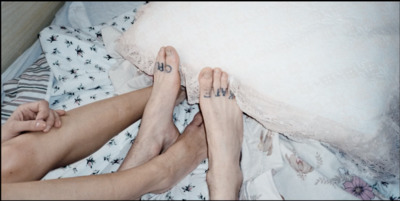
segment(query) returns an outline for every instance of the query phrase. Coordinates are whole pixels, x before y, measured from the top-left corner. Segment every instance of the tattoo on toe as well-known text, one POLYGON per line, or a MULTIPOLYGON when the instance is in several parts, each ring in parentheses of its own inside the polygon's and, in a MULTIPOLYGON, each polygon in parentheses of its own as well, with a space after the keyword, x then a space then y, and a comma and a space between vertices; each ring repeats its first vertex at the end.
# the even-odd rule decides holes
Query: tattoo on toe
POLYGON ((217 89, 216 95, 214 96, 219 97, 220 95, 220 89, 217 89))
POLYGON ((164 72, 164 63, 162 63, 156 62, 157 68, 158 70, 162 72, 163 70, 164 72))
POLYGON ((166 65, 165 70, 168 74, 169 73, 172 71, 172 67, 170 65, 166 65))
POLYGON ((208 90, 207 93, 206 91, 203 97, 206 98, 211 98, 211 94, 208 90))
POLYGON ((226 94, 226 89, 221 88, 222 95, 225 96, 226 94))
POLYGON ((235 96, 231 90, 230 91, 230 95, 228 99, 234 99, 235 97, 235 96))

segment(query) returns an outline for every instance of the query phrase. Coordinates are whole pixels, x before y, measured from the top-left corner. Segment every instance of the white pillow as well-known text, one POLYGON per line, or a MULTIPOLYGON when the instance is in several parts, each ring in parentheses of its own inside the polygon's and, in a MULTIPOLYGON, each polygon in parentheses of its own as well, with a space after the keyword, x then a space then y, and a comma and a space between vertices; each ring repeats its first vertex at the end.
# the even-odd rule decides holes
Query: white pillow
POLYGON ((268 128, 295 138, 310 138, 330 143, 353 157, 369 164, 385 164, 384 168, 377 167, 378 171, 389 172, 398 174, 399 108, 399 2, 393 2, 218 2, 151 2, 138 10, 136 23, 119 38, 117 51, 126 59, 148 74, 152 75, 156 54, 161 46, 172 45, 178 50, 181 60, 182 85, 186 86, 189 103, 198 103, 198 74, 204 66, 219 67, 230 74, 230 84, 242 110, 268 128))

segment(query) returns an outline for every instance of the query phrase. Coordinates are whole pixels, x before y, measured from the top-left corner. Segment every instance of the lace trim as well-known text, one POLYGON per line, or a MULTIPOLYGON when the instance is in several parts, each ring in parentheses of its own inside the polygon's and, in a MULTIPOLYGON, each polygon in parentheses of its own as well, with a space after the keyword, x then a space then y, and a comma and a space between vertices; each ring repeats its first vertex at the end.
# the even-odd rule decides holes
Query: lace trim
MULTIPOLYGON (((285 134, 289 137, 297 140, 308 139, 314 139, 331 144, 334 147, 338 149, 337 153, 344 157, 343 163, 350 165, 349 160, 353 163, 360 164, 357 168, 353 168, 353 172, 357 171, 369 178, 375 179, 380 178, 388 181, 399 178, 398 171, 399 173, 399 127, 392 119, 386 119, 381 130, 382 135, 377 136, 373 139, 364 138, 363 134, 349 128, 345 128, 339 124, 320 116, 309 114, 306 112, 277 101, 272 98, 261 95, 257 91, 233 78, 230 78, 230 88, 235 95, 239 106, 243 112, 255 119, 265 127, 274 131, 285 134), (328 138, 329 135, 318 135, 321 133, 329 133, 330 127, 324 127, 324 125, 335 125, 335 131, 341 133, 341 136, 349 136, 345 139, 335 137, 335 133, 332 133, 332 137, 328 138), (371 147, 375 150, 381 150, 382 154, 375 152, 371 152, 371 147), (318 127, 312 126, 317 124, 318 127)), ((155 57, 150 54, 144 55, 136 46, 120 45, 117 51, 123 54, 122 56, 134 64, 140 69, 147 74, 152 75, 154 71, 155 57)), ((180 69, 182 85, 186 87, 186 91, 189 103, 194 104, 199 102, 199 95, 198 74, 186 66, 181 65, 180 69)), ((391 115, 395 118, 399 119, 398 112, 392 112, 391 115)), ((396 108, 390 108, 390 111, 396 111, 396 108)), ((124 44, 124 41, 120 41, 120 44, 124 44)))
MULTIPOLYGON (((399 130, 399 96, 393 97, 393 103, 386 117, 382 117, 382 127, 380 131, 383 135, 378 135, 371 139, 367 138, 364 134, 318 115, 310 113, 275 100, 274 98, 263 95, 249 86, 231 77, 229 86, 235 95, 239 106, 242 111, 256 120, 265 127, 276 132, 282 133, 291 138, 300 141, 304 139, 313 139, 328 143, 337 149, 338 156, 342 156, 342 162, 350 166, 350 163, 360 164, 351 171, 358 172, 368 178, 376 179, 379 178, 388 181, 393 181, 393 179, 399 179, 399 138, 400 134, 399 130), (332 130, 334 126, 334 134, 332 130)), ((155 58, 154 53, 144 52, 135 45, 131 45, 122 37, 120 37, 116 51, 148 75, 153 75, 154 71, 155 58)), ((189 66, 185 66, 181 64, 180 67, 181 81, 181 85, 186 87, 186 92, 189 104, 194 104, 199 102, 199 97, 198 72, 194 70, 189 66)), ((136 15, 138 21, 142 15, 144 10, 152 4, 148 4, 140 9, 136 15)), ((398 92, 400 89, 393 89, 398 92)))

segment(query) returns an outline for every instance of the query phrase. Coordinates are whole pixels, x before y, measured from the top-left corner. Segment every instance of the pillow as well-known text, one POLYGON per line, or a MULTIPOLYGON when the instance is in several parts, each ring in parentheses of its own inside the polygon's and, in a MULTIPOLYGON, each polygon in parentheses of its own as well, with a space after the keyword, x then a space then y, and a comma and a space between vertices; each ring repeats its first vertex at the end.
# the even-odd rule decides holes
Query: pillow
POLYGON ((175 47, 180 55, 182 83, 186 87, 189 103, 198 103, 198 75, 203 67, 219 67, 230 75, 230 86, 237 98, 238 103, 243 112, 254 118, 267 128, 296 139, 310 138, 329 143, 364 163, 375 165, 376 172, 390 172, 398 176, 399 166, 399 25, 399 2, 391 2, 228 2, 150 2, 138 11, 135 24, 118 39, 117 51, 126 59, 149 75, 153 74, 155 60, 159 47, 169 45, 175 47))

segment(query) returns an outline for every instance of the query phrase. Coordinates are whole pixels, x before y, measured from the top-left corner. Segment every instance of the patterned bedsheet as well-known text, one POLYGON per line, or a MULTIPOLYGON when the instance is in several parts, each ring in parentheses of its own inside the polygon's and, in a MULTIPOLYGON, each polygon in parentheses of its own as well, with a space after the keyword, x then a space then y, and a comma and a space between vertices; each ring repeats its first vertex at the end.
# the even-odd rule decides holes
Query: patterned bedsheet
POLYGON ((3 101, 1 114, 2 120, 2 124, 6 121, 15 109, 21 104, 25 103, 39 100, 44 99, 48 99, 47 93, 52 79, 50 68, 47 62, 44 54, 41 54, 39 58, 30 66, 17 78, 12 79, 8 81, 3 84, 5 96, 3 101))
MULTIPOLYGON (((345 157, 345 152, 341 155, 327 144, 311 140, 299 142, 288 138, 284 134, 272 132, 260 126, 250 117, 244 115, 243 119, 246 123, 241 162, 244 178, 240 195, 240 199, 277 199, 270 195, 277 192, 286 199, 396 199, 400 199, 399 188, 399 182, 391 183, 363 178, 349 171, 345 166, 340 163, 339 157, 345 157)), ((51 108, 68 110, 100 100, 114 96, 114 89, 108 74, 111 67, 119 61, 108 53, 103 41, 102 28, 111 26, 122 33, 135 22, 136 8, 132 10, 114 18, 108 22, 82 29, 63 26, 49 26, 40 33, 40 40, 44 54, 18 78, 9 81, 4 84, 6 98, 2 106, 2 124, 6 120, 15 108, 21 103, 44 99, 48 100, 51 108)), ((69 165, 53 170, 43 177, 43 180, 115 172, 123 161, 126 154, 135 139, 140 124, 139 120, 111 139, 100 149, 88 157, 69 165)), ((206 177, 209 162, 205 160, 192 172, 170 190, 161 194, 149 194, 143 195, 142 200, 176 200, 181 199, 202 200, 209 199, 206 177)), ((181 133, 199 110, 198 105, 190 105, 185 100, 175 108, 173 115, 175 124, 181 133)), ((363 167, 363 163, 353 165, 363 167)))

